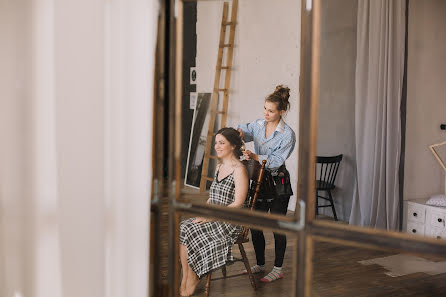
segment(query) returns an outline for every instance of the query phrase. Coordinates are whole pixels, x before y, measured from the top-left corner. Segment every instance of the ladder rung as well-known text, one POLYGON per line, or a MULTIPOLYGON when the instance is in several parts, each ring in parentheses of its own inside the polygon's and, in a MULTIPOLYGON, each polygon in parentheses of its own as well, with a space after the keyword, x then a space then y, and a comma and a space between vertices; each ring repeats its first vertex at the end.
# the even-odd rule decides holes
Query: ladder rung
POLYGON ((222 25, 225 26, 231 25, 235 25, 235 23, 233 22, 223 22, 222 25))
POLYGON ((202 175, 202 178, 209 181, 213 181, 214 179, 209 177, 205 175, 202 175))
POLYGON ((210 132, 208 132, 207 136, 210 137, 212 137, 216 135, 216 133, 210 132))
POLYGON ((217 114, 224 114, 227 112, 225 111, 216 111, 217 114))
POLYGON ((220 48, 228 47, 232 47, 232 44, 222 44, 221 43, 220 48))
POLYGON ((211 159, 218 160, 218 157, 214 155, 206 155, 206 157, 211 159))
POLYGON ((227 70, 232 68, 228 66, 219 66, 221 67, 217 66, 217 71, 218 69, 227 70))
POLYGON ((214 91, 218 91, 219 92, 220 91, 225 92, 229 89, 225 89, 223 88, 224 89, 215 88, 214 91))

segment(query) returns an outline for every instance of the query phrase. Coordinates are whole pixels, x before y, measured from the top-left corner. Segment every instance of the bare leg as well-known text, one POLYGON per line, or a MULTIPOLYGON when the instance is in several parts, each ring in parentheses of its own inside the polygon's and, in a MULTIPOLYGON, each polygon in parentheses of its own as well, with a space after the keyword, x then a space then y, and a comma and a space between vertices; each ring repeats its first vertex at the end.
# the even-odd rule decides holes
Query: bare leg
POLYGON ((185 293, 186 288, 187 280, 190 268, 187 261, 187 249, 185 245, 180 244, 180 257, 182 268, 182 278, 180 288, 180 295, 182 296, 186 296, 186 291, 185 293))
POLYGON ((189 296, 193 294, 194 293, 196 288, 200 281, 200 280, 195 272, 189 266, 189 271, 188 273, 186 285, 185 296, 189 296))

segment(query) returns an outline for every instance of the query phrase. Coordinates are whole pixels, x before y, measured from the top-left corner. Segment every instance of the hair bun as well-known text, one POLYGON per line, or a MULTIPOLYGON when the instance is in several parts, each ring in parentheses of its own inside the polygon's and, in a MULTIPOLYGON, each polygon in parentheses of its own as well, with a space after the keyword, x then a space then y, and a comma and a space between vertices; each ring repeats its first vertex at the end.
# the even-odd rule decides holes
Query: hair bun
POLYGON ((288 87, 281 85, 277 85, 273 93, 268 96, 265 100, 271 102, 276 103, 277 105, 277 109, 280 111, 286 111, 290 109, 290 104, 289 100, 290 94, 290 90, 288 87))
POLYGON ((290 96, 290 89, 287 87, 282 85, 278 85, 275 90, 274 93, 282 98, 283 100, 288 101, 288 100, 290 96))

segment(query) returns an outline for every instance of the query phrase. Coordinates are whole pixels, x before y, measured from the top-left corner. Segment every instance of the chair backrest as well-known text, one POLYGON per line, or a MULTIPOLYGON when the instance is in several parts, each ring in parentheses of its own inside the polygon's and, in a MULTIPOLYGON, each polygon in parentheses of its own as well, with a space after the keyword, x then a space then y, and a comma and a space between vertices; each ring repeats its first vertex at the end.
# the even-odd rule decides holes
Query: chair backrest
POLYGON ((320 184, 326 186, 324 187, 330 186, 334 186, 335 181, 341 160, 342 160, 343 156, 342 154, 335 156, 317 156, 316 163, 316 180, 320 181, 319 185, 320 184))
MULTIPOLYGON (((248 173, 249 180, 254 182, 255 187, 253 192, 250 185, 247 196, 248 202, 248 206, 252 212, 259 195, 261 185, 263 181, 264 172, 265 170, 266 160, 262 160, 262 165, 256 161, 251 159, 249 160, 243 160, 242 163, 246 166, 248 173)), ((248 240, 249 228, 244 227, 240 235, 239 234, 239 239, 241 242, 245 242, 248 240)))
POLYGON ((266 160, 262 160, 262 165, 256 161, 251 159, 249 160, 243 160, 242 163, 246 166, 248 173, 248 175, 249 179, 255 182, 255 187, 252 192, 251 190, 251 186, 248 192, 248 198, 250 198, 248 202, 248 207, 252 210, 253 210, 259 194, 261 185, 263 181, 264 172, 265 170, 266 160))

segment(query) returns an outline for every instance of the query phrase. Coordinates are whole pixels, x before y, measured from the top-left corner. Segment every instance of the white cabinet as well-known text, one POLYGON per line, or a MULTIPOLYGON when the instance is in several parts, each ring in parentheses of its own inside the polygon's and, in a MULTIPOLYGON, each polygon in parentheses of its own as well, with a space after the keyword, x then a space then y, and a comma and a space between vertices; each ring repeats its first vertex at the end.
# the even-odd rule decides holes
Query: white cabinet
POLYGON ((446 239, 446 227, 445 223, 446 215, 446 207, 439 207, 427 205, 426 204, 427 199, 422 199, 418 200, 413 200, 407 201, 406 214, 405 212, 406 222, 406 232, 409 233, 424 236, 432 237, 440 239, 446 239))

